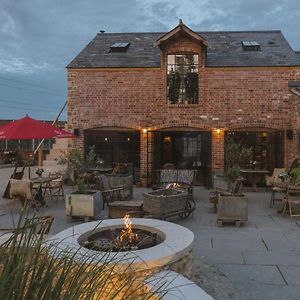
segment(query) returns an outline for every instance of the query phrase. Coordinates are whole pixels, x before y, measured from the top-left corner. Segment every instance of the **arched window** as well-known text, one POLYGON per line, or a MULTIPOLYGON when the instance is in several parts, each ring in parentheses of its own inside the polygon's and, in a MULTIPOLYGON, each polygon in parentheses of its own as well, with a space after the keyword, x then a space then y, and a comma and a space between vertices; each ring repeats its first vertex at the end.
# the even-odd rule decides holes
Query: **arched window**
POLYGON ((182 103, 187 104, 193 104, 198 103, 198 87, 199 83, 198 74, 198 55, 194 54, 173 54, 167 56, 167 94, 169 103, 174 104, 178 104, 182 103))

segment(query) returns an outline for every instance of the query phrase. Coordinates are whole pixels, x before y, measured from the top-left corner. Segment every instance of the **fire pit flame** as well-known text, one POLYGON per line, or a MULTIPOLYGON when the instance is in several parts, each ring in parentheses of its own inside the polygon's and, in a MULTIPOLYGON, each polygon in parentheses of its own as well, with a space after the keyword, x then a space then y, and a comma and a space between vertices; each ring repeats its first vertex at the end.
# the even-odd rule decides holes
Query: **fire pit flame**
POLYGON ((123 218, 125 227, 122 230, 119 237, 117 238, 117 242, 121 244, 122 245, 129 245, 129 246, 137 241, 138 237, 138 235, 132 232, 132 228, 131 224, 132 224, 129 213, 128 215, 127 213, 123 218))
POLYGON ((86 238, 81 242, 84 247, 90 249, 97 251, 127 251, 143 249, 155 246, 161 242, 161 240, 156 233, 150 232, 146 230, 140 229, 132 226, 132 222, 129 214, 126 214, 123 219, 124 221, 124 226, 121 228, 114 228, 92 233, 86 238))
POLYGON ((175 189, 180 187, 180 184, 179 184, 175 182, 173 183, 171 183, 166 186, 167 189, 175 189))

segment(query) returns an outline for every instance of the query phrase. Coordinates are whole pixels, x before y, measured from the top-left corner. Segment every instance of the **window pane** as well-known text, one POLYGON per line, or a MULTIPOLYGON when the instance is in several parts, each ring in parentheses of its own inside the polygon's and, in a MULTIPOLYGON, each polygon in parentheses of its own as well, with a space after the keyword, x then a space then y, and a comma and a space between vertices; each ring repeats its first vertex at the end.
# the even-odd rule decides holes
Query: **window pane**
POLYGON ((178 54, 174 55, 168 55, 167 60, 168 65, 167 66, 168 78, 167 76, 168 92, 168 100, 172 103, 198 103, 198 84, 199 80, 198 75, 198 55, 190 54, 178 54))

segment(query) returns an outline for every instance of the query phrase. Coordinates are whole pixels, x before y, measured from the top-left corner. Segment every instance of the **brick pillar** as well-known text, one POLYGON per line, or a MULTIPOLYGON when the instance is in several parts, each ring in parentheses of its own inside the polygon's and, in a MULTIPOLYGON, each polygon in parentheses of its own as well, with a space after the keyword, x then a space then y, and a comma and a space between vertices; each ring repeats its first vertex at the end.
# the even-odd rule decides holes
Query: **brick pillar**
POLYGON ((140 136, 140 174, 146 173, 147 175, 147 172, 149 177, 148 178, 150 182, 152 170, 152 132, 149 131, 145 132, 141 129, 140 136), (148 152, 148 157, 147 155, 148 152), (148 170, 147 168, 148 165, 148 170))
POLYGON ((220 171, 224 171, 224 129, 213 129, 212 132, 212 172, 220 171))

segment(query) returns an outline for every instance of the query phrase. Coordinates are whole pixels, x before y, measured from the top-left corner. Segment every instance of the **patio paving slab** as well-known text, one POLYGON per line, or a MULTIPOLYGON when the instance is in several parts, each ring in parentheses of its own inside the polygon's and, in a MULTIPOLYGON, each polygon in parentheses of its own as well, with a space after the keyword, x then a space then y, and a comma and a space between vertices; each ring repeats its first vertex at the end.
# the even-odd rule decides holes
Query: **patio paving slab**
POLYGON ((300 291, 300 287, 292 286, 275 285, 265 284, 242 284, 238 283, 240 284, 235 284, 235 288, 238 295, 238 300, 286 300, 284 299, 291 300, 299 300, 300 291))
POLYGON ((232 249, 239 249, 240 251, 247 250, 250 248, 254 248, 257 250, 265 250, 265 246, 259 236, 250 238, 248 237, 244 237, 238 234, 235 235, 237 236, 228 236, 222 237, 218 236, 213 238, 213 246, 216 250, 217 249, 225 251, 228 251, 232 249))
POLYGON ((300 256, 299 252, 292 250, 278 250, 266 251, 268 250, 261 251, 257 251, 253 249, 251 250, 247 250, 242 252, 246 264, 255 265, 284 265, 288 266, 293 265, 300 266, 300 256))
POLYGON ((244 260, 242 254, 242 253, 239 249, 235 250, 233 249, 230 251, 225 251, 221 249, 204 249, 197 246, 197 244, 196 244, 193 249, 193 256, 195 261, 197 261, 197 257, 199 257, 203 258, 209 262, 215 264, 244 264, 244 260))
POLYGON ((275 237, 273 237, 263 236, 262 238, 266 246, 270 251, 275 250, 297 250, 297 246, 295 245, 294 241, 288 240, 283 234, 279 234, 275 237))
MULTIPOLYGON (((280 271, 281 269, 282 274, 289 285, 293 285, 298 286, 300 287, 300 266, 279 266, 280 271)), ((300 298, 300 292, 299 294, 298 299, 300 298)))
POLYGON ((284 285, 286 284, 279 271, 276 266, 251 265, 246 265, 222 264, 218 266, 221 271, 234 283, 243 283, 247 284, 251 283, 264 284, 280 284, 284 285))

